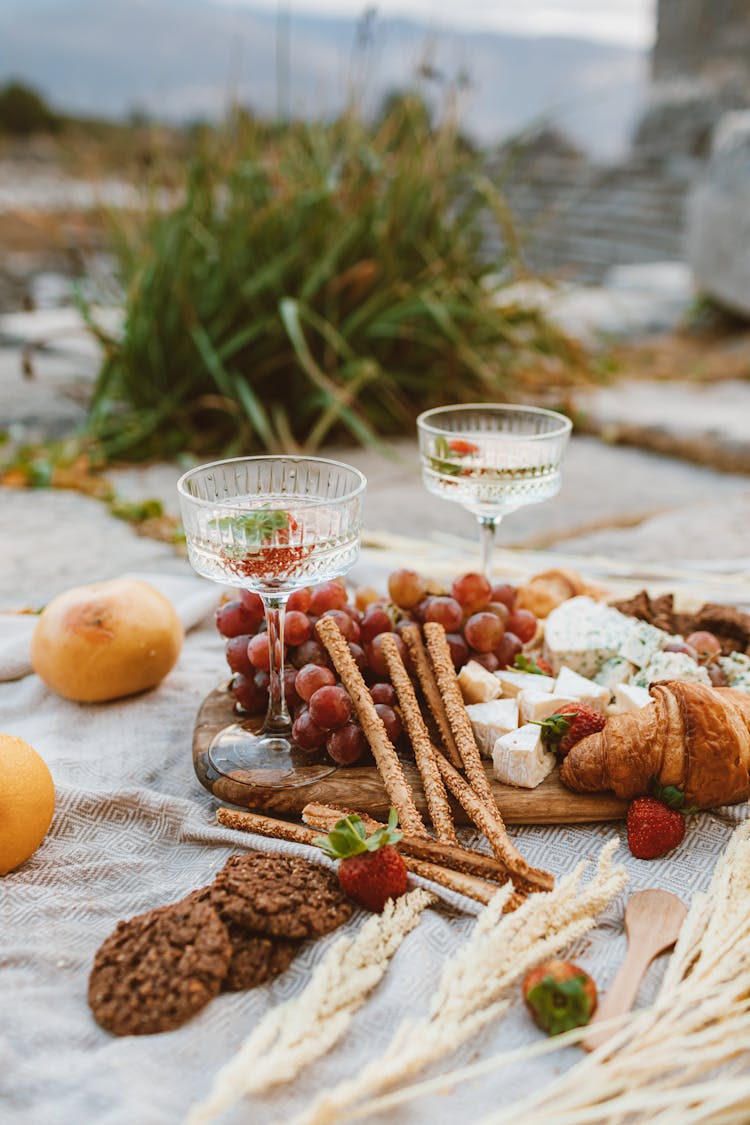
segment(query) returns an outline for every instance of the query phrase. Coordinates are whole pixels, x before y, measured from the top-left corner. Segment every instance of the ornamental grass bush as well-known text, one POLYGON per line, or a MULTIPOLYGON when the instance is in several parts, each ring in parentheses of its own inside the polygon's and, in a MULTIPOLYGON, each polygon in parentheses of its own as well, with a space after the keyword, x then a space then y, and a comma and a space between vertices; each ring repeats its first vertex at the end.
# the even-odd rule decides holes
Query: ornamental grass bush
POLYGON ((488 223, 502 226, 506 247, 513 241, 503 198, 482 173, 481 161, 449 123, 433 129, 420 106, 408 98, 394 99, 374 126, 352 111, 333 123, 267 125, 241 115, 223 132, 205 131, 186 171, 184 185, 166 206, 163 196, 140 215, 118 220, 117 249, 125 301, 124 328, 116 339, 99 334, 106 350, 89 417, 89 431, 109 457, 146 457, 179 453, 229 455, 279 449, 313 451, 330 440, 370 442, 413 430, 416 413, 443 402, 511 399, 522 387, 564 383, 581 370, 581 351, 535 312, 503 301, 498 276, 509 277, 509 262, 487 257, 488 223))

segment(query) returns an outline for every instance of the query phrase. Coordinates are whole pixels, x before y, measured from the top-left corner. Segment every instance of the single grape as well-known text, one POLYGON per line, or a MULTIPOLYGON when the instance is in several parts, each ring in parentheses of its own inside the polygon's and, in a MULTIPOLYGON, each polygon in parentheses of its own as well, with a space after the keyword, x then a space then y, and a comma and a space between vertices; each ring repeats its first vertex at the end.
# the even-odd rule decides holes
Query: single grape
POLYGON ((317 725, 310 714, 309 710, 303 710, 295 720, 292 729, 292 736, 294 740, 301 749, 309 751, 320 749, 326 739, 326 732, 317 725))
MULTIPOLYGON (((388 677, 389 673, 387 662, 382 649, 382 639, 386 634, 382 633, 377 635, 366 649, 370 669, 379 677, 388 677)), ((408 658, 405 644, 397 633, 392 633, 402 660, 406 663, 408 658)))
POLYGON ((498 601, 491 601, 486 608, 486 612, 494 613, 502 623, 505 628, 511 612, 505 603, 498 601))
POLYGON ((312 590, 309 586, 293 591, 290 595, 287 604, 287 612, 293 611, 305 613, 309 610, 312 597, 312 590))
POLYGON ((309 709, 311 717, 319 727, 325 730, 331 730, 342 726, 351 719, 352 710, 350 698, 345 690, 341 685, 335 686, 323 686, 313 693, 309 700, 309 709))
POLYGON ((293 646, 297 646, 310 639, 312 632, 312 625, 307 614, 300 611, 292 610, 285 615, 285 623, 284 627, 286 643, 293 646))
POLYGON ((441 624, 447 632, 456 632, 460 630, 463 618, 463 609, 455 598, 448 596, 437 596, 430 599, 425 611, 424 620, 428 622, 435 622, 441 624))
POLYGON ((325 612, 322 616, 332 618, 336 623, 345 640, 357 643, 360 638, 361 630, 359 624, 355 621, 343 609, 332 609, 325 612))
POLYGON ((488 612, 480 612, 471 616, 464 625, 464 635, 467 642, 471 647, 481 652, 491 652, 496 648, 504 632, 504 627, 501 621, 495 614, 488 612))
POLYGON ((258 618, 248 610, 244 606, 240 600, 231 600, 220 605, 216 610, 215 621, 218 630, 225 638, 231 638, 245 634, 254 634, 262 617, 258 618))
POLYGON ((500 668, 513 667, 516 656, 522 653, 523 649, 523 644, 517 635, 506 630, 495 651, 497 657, 499 662, 500 668))
POLYGON ((691 657, 694 661, 698 662, 699 656, 696 649, 686 643, 675 642, 671 642, 664 646, 664 651, 669 652, 682 653, 691 657))
POLYGON ((333 686, 336 682, 336 678, 332 670, 325 666, 309 663, 298 670, 295 677, 295 689, 298 696, 305 701, 309 701, 312 695, 320 688, 326 686, 333 686))
POLYGON ((721 646, 720 642, 716 636, 710 632, 701 630, 691 633, 686 639, 686 643, 694 648, 698 654, 698 658, 701 663, 706 663, 714 660, 717 656, 721 655, 721 646))
POLYGON ((229 639, 226 644, 225 651, 227 662, 232 671, 249 676, 255 671, 248 658, 247 647, 251 637, 245 633, 229 639))
POLYGON ((349 615, 354 622, 359 625, 361 621, 361 614, 355 606, 347 602, 343 608, 343 612, 349 615))
POLYGON ((257 685, 253 676, 240 673, 234 677, 231 686, 231 692, 240 708, 244 711, 251 714, 258 714, 265 710, 267 703, 267 694, 257 685))
POLYGON ((495 652, 484 652, 470 651, 470 660, 476 661, 490 672, 494 672, 500 668, 500 662, 495 652))
POLYGON ((365 651, 357 642, 348 642, 348 646, 351 654, 361 672, 367 668, 367 659, 365 651))
POLYGON ((446 640, 449 646, 454 667, 458 670, 469 660, 469 648, 463 636, 458 633, 446 634, 446 640))
POLYGON ((342 584, 337 581, 328 581, 313 588, 309 609, 312 614, 320 615, 331 609, 342 609, 347 602, 347 596, 346 591, 342 584))
POLYGON ((395 690, 390 683, 378 682, 369 687, 370 694, 375 704, 384 704, 390 707, 394 706, 397 698, 395 690))
POLYGON ((250 663, 257 669, 268 671, 270 666, 270 649, 267 633, 260 633, 250 639, 247 646, 247 653, 250 663))
POLYGON ((253 591, 245 589, 239 590, 239 598, 243 606, 253 618, 257 619, 258 622, 263 619, 265 612, 264 605, 260 595, 253 591))
POLYGON ((527 610, 519 609, 512 612, 507 623, 507 629, 518 637, 523 643, 527 643, 533 639, 537 631, 537 619, 534 614, 527 610))
POLYGON ((491 600, 492 588, 489 582, 485 576, 477 573, 468 573, 455 579, 452 584, 451 589, 452 596, 463 608, 467 613, 472 614, 484 609, 491 600))
POLYGON ((301 668, 308 664, 312 664, 330 667, 330 660, 326 651, 319 642, 312 638, 298 646, 293 657, 293 662, 296 667, 301 668))
POLYGON ((512 611, 515 605, 517 594, 516 588, 510 584, 506 583, 492 585, 491 596, 491 601, 505 604, 508 609, 512 611))
POLYGON ((349 722, 343 726, 329 733, 326 740, 326 749, 330 757, 338 764, 342 766, 352 765, 359 760, 367 748, 367 742, 362 728, 357 723, 349 722))
POLYGON ((301 700, 296 690, 296 680, 297 672, 292 668, 288 667, 284 669, 283 677, 285 698, 288 708, 292 711, 300 704, 301 700))
POLYGON ((402 732, 402 724, 399 716, 395 710, 390 706, 383 703, 375 703, 375 709, 384 725, 389 740, 394 744, 402 732))
POLYGON ((392 631, 393 623, 389 613, 380 605, 372 605, 365 611, 360 628, 360 642, 367 645, 378 635, 382 633, 392 631))
POLYGON ((424 578, 417 572, 406 568, 395 570, 388 578, 388 588, 389 596, 395 604, 402 608, 410 608, 420 602, 425 596, 427 592, 427 584, 424 578))
POLYGON ((710 681, 714 687, 724 687, 728 686, 728 680, 726 675, 720 665, 715 662, 710 662, 706 668, 710 681))
POLYGON ((355 595, 355 606, 360 612, 364 613, 369 605, 379 600, 380 596, 379 592, 372 587, 367 586, 358 588, 355 595))

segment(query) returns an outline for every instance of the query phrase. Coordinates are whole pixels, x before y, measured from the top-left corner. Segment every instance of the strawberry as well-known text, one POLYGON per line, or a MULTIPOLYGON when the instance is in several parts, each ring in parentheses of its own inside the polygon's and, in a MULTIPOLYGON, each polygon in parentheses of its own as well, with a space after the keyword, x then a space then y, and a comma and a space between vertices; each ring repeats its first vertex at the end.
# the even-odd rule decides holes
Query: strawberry
POLYGON ((692 808, 684 809, 684 794, 674 786, 662 787, 654 781, 652 788, 654 795, 636 798, 629 805, 626 818, 626 827, 628 843, 631 852, 636 858, 651 859, 659 857, 670 851, 682 842, 685 834, 685 816, 697 810, 692 808))
POLYGON ((606 719, 601 714, 585 704, 570 703, 564 705, 554 714, 538 724, 542 729, 542 741, 547 749, 557 754, 562 760, 575 744, 589 735, 600 732, 604 728, 606 719))
POLYGON ((556 1035, 579 1026, 588 1024, 597 1007, 597 988, 591 977, 578 966, 570 962, 554 959, 542 964, 528 973, 523 982, 522 990, 525 1003, 537 1025, 551 1035, 556 1035))
POLYGON ((515 656, 513 664, 513 669, 533 674, 538 674, 546 676, 555 676, 552 667, 547 660, 542 657, 531 657, 522 653, 515 656))
POLYGON ((375 912, 381 912, 388 900, 397 898, 405 893, 407 886, 407 870, 402 857, 393 845, 403 837, 397 829, 397 812, 391 807, 387 825, 367 836, 365 825, 359 816, 353 813, 338 821, 328 836, 316 838, 313 842, 332 858, 339 860, 338 879, 343 891, 363 906, 375 912))
POLYGON ((467 440, 458 438, 449 439, 447 443, 450 450, 460 456, 464 456, 470 454, 474 454, 479 452, 479 447, 475 444, 467 440))

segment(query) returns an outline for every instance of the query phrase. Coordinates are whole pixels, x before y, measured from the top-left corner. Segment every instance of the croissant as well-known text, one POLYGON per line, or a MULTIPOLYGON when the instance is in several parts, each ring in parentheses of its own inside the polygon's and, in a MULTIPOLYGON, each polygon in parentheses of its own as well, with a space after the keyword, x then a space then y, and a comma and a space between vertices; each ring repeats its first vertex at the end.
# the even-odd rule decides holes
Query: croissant
POLYGON ((611 717, 602 731, 584 738, 571 749, 561 766, 561 781, 575 791, 613 790, 621 798, 631 798, 648 793, 653 779, 664 785, 677 786, 685 795, 685 805, 706 808, 743 801, 750 797, 750 695, 724 688, 719 689, 675 680, 656 683, 650 689, 654 702, 639 710, 611 717))

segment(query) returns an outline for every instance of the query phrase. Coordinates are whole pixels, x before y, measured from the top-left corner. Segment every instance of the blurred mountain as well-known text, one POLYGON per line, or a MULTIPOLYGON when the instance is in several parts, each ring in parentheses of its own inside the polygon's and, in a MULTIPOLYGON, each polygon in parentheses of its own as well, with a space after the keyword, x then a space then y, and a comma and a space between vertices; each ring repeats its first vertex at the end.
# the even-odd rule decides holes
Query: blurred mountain
POLYGON ((279 14, 215 0, 3 0, 0 4, 0 82, 12 76, 36 85, 55 106, 66 112, 121 117, 138 109, 158 117, 175 120, 218 117, 233 99, 260 113, 288 112, 305 116, 327 116, 340 110, 355 83, 366 108, 374 109, 388 91, 414 84, 419 67, 426 62, 439 79, 427 85, 437 90, 440 81, 467 80, 460 101, 463 128, 482 143, 491 143, 542 120, 566 130, 580 145, 600 158, 614 158, 623 151, 645 99, 648 64, 646 52, 591 40, 559 37, 531 37, 485 32, 461 32, 400 19, 375 19, 367 36, 360 20, 295 14, 293 0, 279 0, 279 14))

